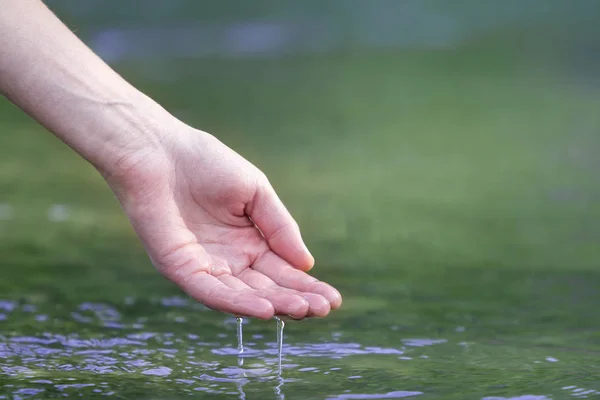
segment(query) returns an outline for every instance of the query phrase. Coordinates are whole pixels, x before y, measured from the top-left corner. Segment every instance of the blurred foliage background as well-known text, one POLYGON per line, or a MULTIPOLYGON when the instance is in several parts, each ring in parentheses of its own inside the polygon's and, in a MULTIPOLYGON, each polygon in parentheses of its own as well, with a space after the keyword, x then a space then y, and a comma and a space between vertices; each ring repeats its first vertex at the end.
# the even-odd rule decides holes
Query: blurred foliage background
MULTIPOLYGON (((364 299, 383 290, 398 296, 419 290, 419 283, 473 270, 498 275, 510 270, 582 271, 597 267, 599 257, 598 126, 600 46, 599 2, 593 0, 459 1, 207 1, 147 1, 143 2, 54 0, 47 3, 77 34, 118 71, 184 121, 212 133, 263 169, 299 222, 318 263, 315 274, 334 283, 349 295, 364 299)), ((117 293, 145 292, 149 287, 173 290, 155 274, 107 187, 90 167, 5 100, 0 103, 0 201, 1 205, 0 244, 7 278, 0 283, 3 293, 53 292, 55 296, 106 296, 106 285, 117 293)), ((468 295, 489 289, 474 278, 468 295)))

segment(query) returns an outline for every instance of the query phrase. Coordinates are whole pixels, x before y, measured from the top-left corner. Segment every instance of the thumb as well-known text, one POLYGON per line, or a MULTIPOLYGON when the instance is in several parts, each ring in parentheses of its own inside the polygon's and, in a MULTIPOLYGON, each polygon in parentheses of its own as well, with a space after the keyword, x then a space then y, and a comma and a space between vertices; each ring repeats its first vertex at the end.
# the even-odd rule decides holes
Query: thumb
POLYGON ((270 183, 265 178, 264 183, 260 184, 251 203, 246 210, 247 214, 262 232, 272 251, 296 268, 306 271, 310 270, 314 264, 314 259, 307 248, 303 241, 298 224, 291 215, 277 195, 270 183))

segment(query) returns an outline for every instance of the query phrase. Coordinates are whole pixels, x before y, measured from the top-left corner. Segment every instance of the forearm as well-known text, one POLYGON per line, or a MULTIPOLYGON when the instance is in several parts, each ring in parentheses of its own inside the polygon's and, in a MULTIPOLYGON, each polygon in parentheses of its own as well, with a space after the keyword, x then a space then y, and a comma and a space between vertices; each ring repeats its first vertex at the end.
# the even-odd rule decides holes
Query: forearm
POLYGON ((65 142, 98 168, 105 171, 118 164, 128 153, 136 151, 142 146, 149 148, 159 145, 160 139, 157 127, 172 117, 153 101, 130 85, 99 58, 82 42, 39 0, 0 0, 0 92, 65 142))

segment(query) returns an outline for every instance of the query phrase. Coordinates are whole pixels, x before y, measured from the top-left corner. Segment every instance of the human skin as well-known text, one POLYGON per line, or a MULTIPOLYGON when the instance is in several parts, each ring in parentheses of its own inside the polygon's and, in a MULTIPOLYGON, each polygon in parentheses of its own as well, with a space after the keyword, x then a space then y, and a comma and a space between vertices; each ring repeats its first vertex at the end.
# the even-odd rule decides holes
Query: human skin
POLYGON ((267 319, 277 315, 288 315, 293 318, 322 317, 341 305, 341 295, 337 290, 306 273, 314 266, 314 259, 304 244, 298 225, 276 194, 264 173, 209 133, 192 128, 173 116, 153 100, 132 86, 100 59, 81 41, 39 0, 0 0, 0 92, 72 148, 98 170, 115 194, 157 270, 195 299, 213 309, 231 314, 267 319))

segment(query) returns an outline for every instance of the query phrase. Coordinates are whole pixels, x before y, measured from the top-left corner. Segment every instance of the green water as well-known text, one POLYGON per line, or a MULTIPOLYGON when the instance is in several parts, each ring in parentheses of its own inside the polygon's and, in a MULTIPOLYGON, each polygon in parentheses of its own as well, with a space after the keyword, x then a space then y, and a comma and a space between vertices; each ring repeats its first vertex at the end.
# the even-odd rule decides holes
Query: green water
POLYGON ((264 170, 298 221, 316 260, 315 275, 339 288, 345 299, 342 308, 323 319, 286 322, 280 372, 275 321, 244 320, 244 353, 239 354, 235 317, 212 312, 189 300, 154 271, 107 187, 90 167, 4 100, 0 104, 0 398, 21 399, 58 397, 172 399, 184 398, 303 399, 415 398, 420 399, 556 399, 600 396, 600 269, 599 113, 600 95, 586 79, 573 79, 566 67, 498 54, 486 46, 454 52, 399 52, 251 60, 180 60, 150 65, 122 64, 118 69, 183 120, 214 133, 264 170), (151 81, 140 72, 153 68, 171 72, 170 80, 151 81))
POLYGON ((180 297, 130 297, 118 300, 114 294, 106 294, 113 301, 74 304, 27 301, 0 303, 4 317, 0 347, 2 375, 0 393, 12 398, 30 398, 48 398, 54 395, 113 396, 119 398, 183 398, 193 394, 221 398, 358 398, 342 396, 350 394, 410 394, 424 398, 480 398, 498 396, 512 398, 527 394, 565 399, 580 388, 586 391, 599 390, 598 335, 593 329, 595 317, 592 306, 586 311, 583 302, 599 301, 597 294, 585 295, 597 286, 597 277, 553 272, 525 273, 520 271, 486 272, 457 268, 445 273, 420 275, 426 281, 419 285, 414 275, 404 282, 413 287, 413 293, 401 295, 388 283, 379 295, 373 294, 363 299, 350 295, 348 309, 321 321, 289 322, 286 327, 281 374, 279 374, 275 322, 248 321, 244 327, 245 343, 243 367, 237 364, 236 318, 222 316, 180 297), (481 286, 480 290, 467 290, 466 283, 481 286))

